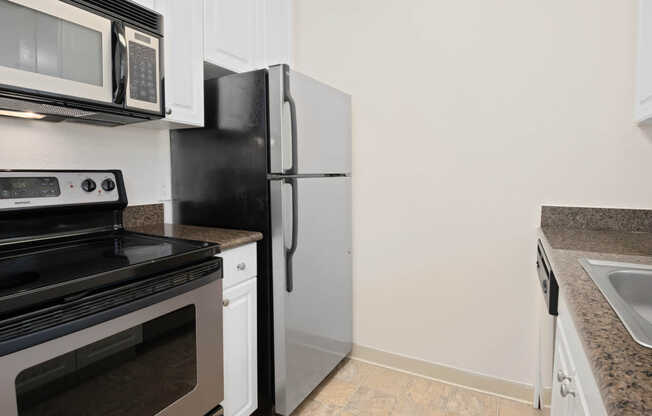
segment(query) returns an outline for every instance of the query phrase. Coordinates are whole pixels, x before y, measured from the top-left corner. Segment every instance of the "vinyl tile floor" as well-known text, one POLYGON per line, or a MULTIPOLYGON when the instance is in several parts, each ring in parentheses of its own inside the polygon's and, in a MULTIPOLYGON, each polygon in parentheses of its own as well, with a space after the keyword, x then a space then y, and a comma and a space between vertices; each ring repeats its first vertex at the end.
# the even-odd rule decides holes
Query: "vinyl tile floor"
POLYGON ((357 360, 347 359, 293 412, 291 416, 483 416, 549 416, 549 409, 542 411, 533 409, 531 405, 501 398, 493 395, 485 394, 420 377, 392 370, 357 360))

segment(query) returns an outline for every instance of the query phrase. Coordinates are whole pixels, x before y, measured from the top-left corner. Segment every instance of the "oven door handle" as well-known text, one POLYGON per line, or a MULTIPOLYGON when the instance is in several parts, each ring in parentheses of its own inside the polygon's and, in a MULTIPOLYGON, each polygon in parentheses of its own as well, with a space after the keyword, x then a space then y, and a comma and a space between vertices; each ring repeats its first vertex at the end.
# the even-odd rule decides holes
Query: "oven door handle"
POLYGON ((113 102, 116 104, 124 104, 125 101, 126 85, 128 81, 127 58, 127 45, 126 40, 125 27, 122 22, 114 21, 112 23, 112 44, 113 66, 113 102))

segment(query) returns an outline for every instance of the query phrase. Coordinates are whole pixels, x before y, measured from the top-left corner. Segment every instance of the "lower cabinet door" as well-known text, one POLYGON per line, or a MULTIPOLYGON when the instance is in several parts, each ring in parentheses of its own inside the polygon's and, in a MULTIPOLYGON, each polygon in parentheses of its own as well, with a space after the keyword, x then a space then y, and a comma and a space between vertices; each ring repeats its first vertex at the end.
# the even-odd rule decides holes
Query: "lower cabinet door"
POLYGON ((572 414, 571 401, 568 396, 562 396, 562 384, 563 379, 559 379, 559 375, 563 376, 567 376, 569 372, 567 364, 562 353, 561 341, 558 334, 555 347, 552 391, 551 404, 551 416, 569 416, 572 414))
POLYGON ((581 397, 577 397, 572 401, 574 401, 573 405, 574 405, 572 416, 588 416, 588 414, 581 399, 581 397))
POLYGON ((551 416, 588 416, 586 404, 586 400, 582 386, 582 380, 576 369, 576 365, 568 345, 568 341, 564 331, 566 327, 563 320, 558 318, 557 324, 553 378, 551 405, 551 416))
POLYGON ((224 400, 222 404, 225 416, 250 416, 257 408, 257 310, 256 291, 257 279, 253 278, 225 290, 223 296, 224 311, 223 315, 224 333, 224 400))

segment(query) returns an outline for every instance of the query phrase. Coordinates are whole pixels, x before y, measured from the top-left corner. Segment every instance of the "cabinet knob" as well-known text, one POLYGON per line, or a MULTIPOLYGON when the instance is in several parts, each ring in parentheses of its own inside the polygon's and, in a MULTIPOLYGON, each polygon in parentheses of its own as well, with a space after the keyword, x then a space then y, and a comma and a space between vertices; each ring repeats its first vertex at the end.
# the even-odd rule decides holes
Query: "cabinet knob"
POLYGON ((562 370, 559 370, 557 374, 557 380, 561 383, 562 383, 567 380, 568 382, 572 381, 571 377, 567 376, 562 370))
POLYGON ((242 271, 244 271, 246 268, 246 264, 244 262, 237 264, 237 270, 242 271))
POLYGON ((560 389, 560 393, 562 397, 568 397, 566 396, 576 397, 576 393, 570 389, 570 382, 566 379, 561 385, 560 389))
POLYGON ((171 115, 172 113, 172 108, 167 108, 165 112, 166 115, 171 115))
POLYGON ((228 307, 230 303, 230 300, 225 298, 224 300, 223 298, 223 305, 224 307, 228 307))

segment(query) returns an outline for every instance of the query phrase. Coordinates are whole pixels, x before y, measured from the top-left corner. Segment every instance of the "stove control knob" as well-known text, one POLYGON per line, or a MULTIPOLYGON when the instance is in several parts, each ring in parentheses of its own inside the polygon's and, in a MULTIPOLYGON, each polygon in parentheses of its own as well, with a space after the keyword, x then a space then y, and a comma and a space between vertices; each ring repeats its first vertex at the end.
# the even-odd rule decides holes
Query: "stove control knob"
POLYGON ((96 184, 93 180, 89 178, 90 179, 85 179, 81 184, 82 189, 87 192, 91 192, 95 190, 96 188, 96 184))
POLYGON ((109 192, 115 189, 116 185, 114 181, 112 179, 108 178, 101 183, 101 185, 102 189, 107 192, 109 192))

